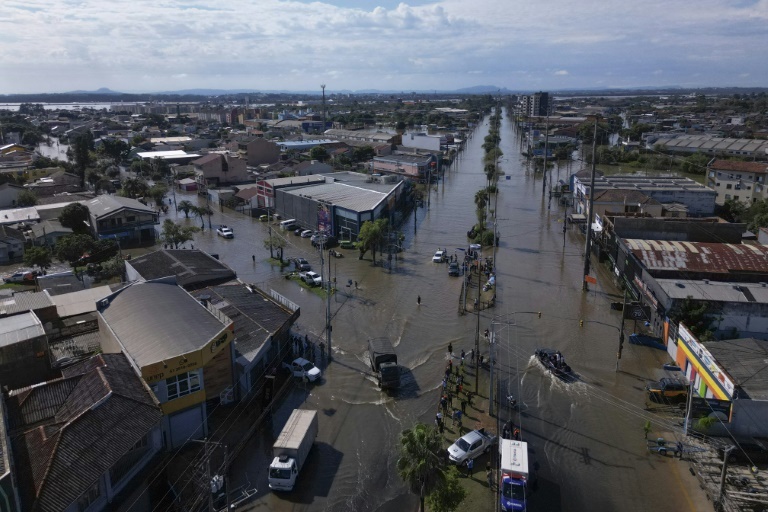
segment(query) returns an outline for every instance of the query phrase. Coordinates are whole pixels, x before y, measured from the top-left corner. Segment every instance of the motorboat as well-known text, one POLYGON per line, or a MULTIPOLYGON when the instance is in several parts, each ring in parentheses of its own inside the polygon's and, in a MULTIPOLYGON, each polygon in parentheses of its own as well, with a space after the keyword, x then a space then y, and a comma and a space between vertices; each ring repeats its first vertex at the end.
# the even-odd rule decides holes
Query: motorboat
POLYGON ((549 371, 560 378, 565 379, 569 379, 573 378, 572 370, 570 366, 566 363, 564 358, 560 352, 549 348, 540 348, 535 351, 535 355, 539 362, 549 371))

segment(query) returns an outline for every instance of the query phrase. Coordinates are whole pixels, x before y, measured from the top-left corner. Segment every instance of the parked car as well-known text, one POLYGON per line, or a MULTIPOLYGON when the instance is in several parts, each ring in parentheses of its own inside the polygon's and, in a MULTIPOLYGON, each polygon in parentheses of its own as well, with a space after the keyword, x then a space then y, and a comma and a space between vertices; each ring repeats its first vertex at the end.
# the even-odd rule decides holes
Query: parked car
POLYGON ((294 263, 296 270, 303 271, 307 271, 311 270, 311 266, 305 258, 298 257, 300 258, 294 258, 294 263))
POLYGON ((288 369, 294 377, 307 378, 310 382, 314 382, 320 379, 322 372, 312 363, 306 359, 302 358, 298 358, 290 363, 283 362, 283 367, 288 369))
POLYGON ((687 384, 680 379, 674 378, 663 378, 658 381, 646 384, 646 390, 651 401, 683 401, 687 398, 688 388, 687 384))
POLYGON ((446 261, 447 260, 446 253, 444 250, 440 250, 436 251, 432 259, 433 262, 437 263, 441 263, 446 261))
POLYGON ((460 438, 447 449, 450 462, 459 465, 463 464, 468 459, 474 459, 481 454, 489 451, 491 447, 497 444, 498 440, 497 436, 487 433, 484 428, 469 432, 460 438))
MULTIPOLYGON (((746 463, 751 464, 764 463, 768 462, 768 445, 764 442, 759 441, 756 439, 748 441, 738 441, 734 448, 728 455, 728 462, 733 463, 746 463)), ((720 446, 717 448, 718 459, 723 460, 726 448, 732 444, 720 446)))
POLYGON ((300 236, 304 230, 303 228, 296 228, 293 232, 294 235, 296 236, 300 236))
POLYGON ((229 239, 234 238, 234 233, 232 229, 225 225, 222 225, 217 228, 217 232, 218 236, 229 239))
POLYGON ((313 235, 313 231, 311 230, 305 230, 301 232, 300 236, 303 238, 309 238, 313 235))
POLYGON ((34 271, 25 271, 17 272, 13 274, 6 276, 3 279, 5 283, 25 283, 34 282, 35 278, 41 273, 36 270, 34 271))
POLYGON ((307 284, 311 286, 319 286, 323 283, 320 275, 315 272, 310 270, 306 272, 301 272, 299 275, 302 280, 307 284))

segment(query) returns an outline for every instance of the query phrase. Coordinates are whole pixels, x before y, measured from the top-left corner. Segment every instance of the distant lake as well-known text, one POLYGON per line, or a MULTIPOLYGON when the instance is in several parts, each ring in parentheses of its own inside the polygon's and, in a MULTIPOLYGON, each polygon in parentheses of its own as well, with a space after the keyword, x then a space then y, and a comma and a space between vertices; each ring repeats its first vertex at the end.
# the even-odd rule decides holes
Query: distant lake
MULTIPOLYGON (((34 104, 42 104, 45 110, 81 110, 86 109, 107 110, 111 109, 112 104, 100 102, 101 103, 52 103, 28 102, 34 104)), ((0 103, 0 109, 5 110, 18 111, 21 103, 0 103)), ((132 105, 136 103, 123 103, 126 105, 132 105)))

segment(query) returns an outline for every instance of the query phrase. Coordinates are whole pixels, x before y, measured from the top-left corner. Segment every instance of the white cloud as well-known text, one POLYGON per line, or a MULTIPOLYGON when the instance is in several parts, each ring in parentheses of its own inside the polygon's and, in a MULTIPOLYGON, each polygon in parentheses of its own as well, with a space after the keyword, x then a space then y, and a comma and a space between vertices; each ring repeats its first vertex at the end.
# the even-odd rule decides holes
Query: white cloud
POLYGON ((726 0, 648 0, 609 8, 600 0, 547 0, 546 5, 516 0, 438 0, 426 5, 399 4, 388 7, 368 7, 361 1, 354 7, 334 6, 334 0, 306 2, 294 0, 233 0, 219 5, 197 1, 115 0, 107 5, 98 0, 7 0, 0 17, 0 92, 36 92, 107 87, 117 90, 161 90, 177 87, 181 78, 188 87, 278 89, 306 89, 323 77, 329 89, 448 89, 475 85, 479 74, 484 83, 514 89, 591 86, 607 75, 618 86, 649 85, 644 77, 663 78, 665 84, 690 83, 697 85, 764 85, 768 80, 768 70, 758 49, 765 45, 765 23, 768 19, 768 0, 730 2, 726 0), (542 11, 559 13, 556 17, 541 16, 542 11))

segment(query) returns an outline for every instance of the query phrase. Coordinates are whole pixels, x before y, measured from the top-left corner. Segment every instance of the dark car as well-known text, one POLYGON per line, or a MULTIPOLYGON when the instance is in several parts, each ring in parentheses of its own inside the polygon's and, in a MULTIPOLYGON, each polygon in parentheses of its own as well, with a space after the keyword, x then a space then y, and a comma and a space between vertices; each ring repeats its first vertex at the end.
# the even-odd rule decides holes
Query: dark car
POLYGON ((448 272, 449 276, 458 276, 460 275, 460 271, 458 262, 454 261, 450 262, 448 272))
POLYGON ((646 385, 646 390, 650 399, 657 402, 664 401, 682 401, 686 400, 688 391, 688 385, 680 379, 674 378, 663 378, 658 381, 650 383, 646 385))
POLYGON ((296 228, 293 232, 294 235, 299 237, 304 230, 303 228, 296 228))
POLYGON ((296 270, 303 271, 307 271, 311 270, 311 266, 305 258, 295 258, 294 263, 296 270))
POLYGON ((731 444, 727 446, 721 446, 717 448, 718 457, 723 460, 726 448, 729 446, 735 446, 728 455, 728 463, 742 463, 751 464, 764 463, 768 462, 768 445, 761 441, 756 440, 740 441, 735 444, 731 444))

